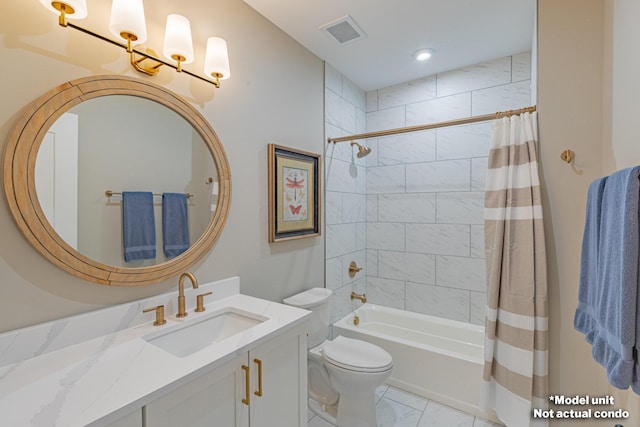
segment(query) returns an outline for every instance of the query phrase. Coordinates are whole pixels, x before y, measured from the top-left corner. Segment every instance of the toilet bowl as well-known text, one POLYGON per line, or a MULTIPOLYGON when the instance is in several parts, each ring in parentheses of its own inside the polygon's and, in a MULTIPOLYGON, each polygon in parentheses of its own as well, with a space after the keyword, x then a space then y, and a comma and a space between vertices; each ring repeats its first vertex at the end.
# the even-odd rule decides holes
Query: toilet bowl
POLYGON ((393 364, 391 356, 382 348, 367 342, 339 336, 332 340, 326 340, 329 328, 329 298, 332 290, 321 288, 315 288, 283 300, 287 304, 312 310, 311 328, 308 340, 308 368, 309 406, 311 410, 322 418, 340 427, 376 427, 375 398, 375 389, 382 384, 390 376, 393 364))

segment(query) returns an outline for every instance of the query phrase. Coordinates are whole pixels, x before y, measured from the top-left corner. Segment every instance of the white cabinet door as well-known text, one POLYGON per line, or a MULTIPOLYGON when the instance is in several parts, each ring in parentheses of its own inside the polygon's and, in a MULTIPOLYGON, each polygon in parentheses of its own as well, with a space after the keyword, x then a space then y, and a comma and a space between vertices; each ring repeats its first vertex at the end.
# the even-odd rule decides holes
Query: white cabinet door
POLYGON ((140 408, 106 425, 105 427, 143 427, 143 420, 142 409, 140 408))
POLYGON ((243 354, 232 361, 205 374, 149 403, 144 409, 145 427, 174 427, 178 426, 199 427, 211 426, 232 427, 307 427, 307 359, 306 324, 270 340, 243 354))
POLYGON ((252 384, 252 392, 250 408, 250 421, 251 427, 302 427, 307 425, 307 405, 306 401, 307 391, 307 358, 306 333, 302 330, 297 330, 272 339, 254 349, 249 352, 249 364, 251 368, 252 384))
POLYGON ((245 396, 246 371, 242 369, 242 365, 246 365, 247 352, 235 360, 213 370, 176 389, 146 405, 145 410, 145 427, 174 427, 178 426, 201 427, 221 426, 228 427, 249 427, 249 406, 240 403, 245 396))

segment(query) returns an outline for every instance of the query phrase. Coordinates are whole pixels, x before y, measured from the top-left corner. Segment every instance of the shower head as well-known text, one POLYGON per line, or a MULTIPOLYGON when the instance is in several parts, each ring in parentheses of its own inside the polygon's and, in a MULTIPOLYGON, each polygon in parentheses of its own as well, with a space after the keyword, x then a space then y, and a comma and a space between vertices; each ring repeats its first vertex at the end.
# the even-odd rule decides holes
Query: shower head
POLYGON ((358 148, 358 153, 356 154, 358 158, 362 158, 366 156, 371 153, 371 148, 361 145, 358 143, 352 140, 351 145, 352 146, 356 145, 358 148))

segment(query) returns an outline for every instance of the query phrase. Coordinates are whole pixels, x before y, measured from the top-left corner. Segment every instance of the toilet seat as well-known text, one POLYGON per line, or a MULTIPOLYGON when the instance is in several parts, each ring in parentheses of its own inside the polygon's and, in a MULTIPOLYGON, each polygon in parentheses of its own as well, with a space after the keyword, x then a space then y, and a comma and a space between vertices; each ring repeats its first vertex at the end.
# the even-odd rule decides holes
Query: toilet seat
POLYGON ((343 369, 365 373, 374 373, 386 371, 392 369, 392 358, 390 354, 383 349, 373 344, 364 341, 338 336, 334 340, 326 342, 322 349, 323 358, 326 362, 343 369))

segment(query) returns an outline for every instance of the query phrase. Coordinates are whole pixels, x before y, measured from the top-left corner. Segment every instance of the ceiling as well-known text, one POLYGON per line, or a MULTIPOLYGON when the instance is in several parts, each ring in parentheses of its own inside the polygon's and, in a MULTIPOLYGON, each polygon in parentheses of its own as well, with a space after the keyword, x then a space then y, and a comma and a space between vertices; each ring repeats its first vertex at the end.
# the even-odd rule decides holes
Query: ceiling
POLYGON ((330 64, 366 91, 376 89, 430 75, 530 50, 534 31, 535 0, 321 0, 243 0, 248 4, 316 55, 330 64), (341 44, 321 27, 349 15, 367 36, 341 44), (425 62, 416 62, 411 54, 422 48, 436 49, 433 57, 425 62))

